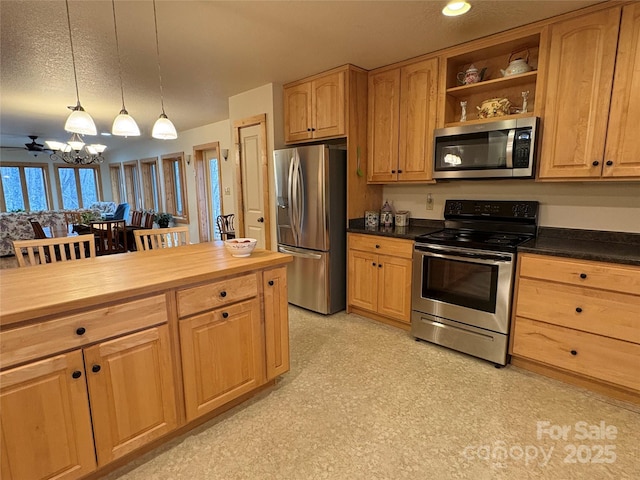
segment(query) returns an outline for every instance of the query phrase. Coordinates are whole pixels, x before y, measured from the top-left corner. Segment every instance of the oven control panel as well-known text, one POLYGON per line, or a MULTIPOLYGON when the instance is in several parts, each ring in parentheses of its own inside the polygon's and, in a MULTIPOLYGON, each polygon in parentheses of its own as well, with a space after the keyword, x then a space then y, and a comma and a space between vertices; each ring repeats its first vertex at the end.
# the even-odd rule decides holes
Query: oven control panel
POLYGON ((534 201, 504 201, 460 200, 446 200, 444 212, 445 219, 452 218, 481 218, 485 217, 494 218, 509 218, 536 219, 538 212, 538 202, 534 201))

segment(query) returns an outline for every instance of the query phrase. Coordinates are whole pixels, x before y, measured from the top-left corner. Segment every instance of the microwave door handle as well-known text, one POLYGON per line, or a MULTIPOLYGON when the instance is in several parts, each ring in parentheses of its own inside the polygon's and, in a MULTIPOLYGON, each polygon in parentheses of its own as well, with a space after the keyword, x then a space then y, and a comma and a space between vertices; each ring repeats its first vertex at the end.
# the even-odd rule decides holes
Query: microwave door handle
POLYGON ((510 129, 508 135, 506 147, 506 169, 513 169, 513 151, 516 129, 510 129))

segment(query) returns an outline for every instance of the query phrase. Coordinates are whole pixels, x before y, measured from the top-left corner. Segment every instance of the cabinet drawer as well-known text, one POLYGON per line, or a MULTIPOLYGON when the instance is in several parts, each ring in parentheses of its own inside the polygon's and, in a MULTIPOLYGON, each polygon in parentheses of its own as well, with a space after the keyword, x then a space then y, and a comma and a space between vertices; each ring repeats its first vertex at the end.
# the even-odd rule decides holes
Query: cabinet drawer
POLYGON ((640 343, 640 296, 636 296, 549 282, 526 278, 521 278, 519 284, 515 315, 549 323, 628 341, 640 343))
POLYGON ((520 257, 520 277, 529 277, 587 287, 640 295, 640 268, 632 266, 619 265, 600 262, 578 260, 525 254, 520 257))
POLYGON ((183 317, 215 308, 235 302, 257 296, 258 292, 258 283, 256 273, 231 278, 181 290, 177 292, 178 316, 183 317))
POLYGON ((640 377, 638 373, 638 358, 640 358, 640 345, 539 322, 520 317, 516 317, 512 354, 532 359, 578 373, 637 390, 640 390, 640 377))
POLYGON ((2 368, 53 354, 138 330, 147 327, 167 322, 167 311, 165 294, 111 306, 22 327, 0 331, 0 364, 2 368))
POLYGON ((349 242, 349 248, 373 252, 373 253, 405 258, 412 258, 414 242, 409 240, 404 240, 373 235, 353 234, 349 234, 348 240, 349 242))

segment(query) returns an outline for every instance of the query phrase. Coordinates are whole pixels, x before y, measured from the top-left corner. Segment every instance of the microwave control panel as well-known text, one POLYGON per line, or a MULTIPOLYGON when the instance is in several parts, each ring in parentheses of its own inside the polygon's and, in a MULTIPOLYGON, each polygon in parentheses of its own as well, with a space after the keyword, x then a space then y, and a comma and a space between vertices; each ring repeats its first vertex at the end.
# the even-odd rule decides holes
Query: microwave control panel
POLYGON ((513 168, 528 168, 530 165, 530 158, 532 135, 532 131, 530 127, 522 128, 516 129, 513 148, 513 168))

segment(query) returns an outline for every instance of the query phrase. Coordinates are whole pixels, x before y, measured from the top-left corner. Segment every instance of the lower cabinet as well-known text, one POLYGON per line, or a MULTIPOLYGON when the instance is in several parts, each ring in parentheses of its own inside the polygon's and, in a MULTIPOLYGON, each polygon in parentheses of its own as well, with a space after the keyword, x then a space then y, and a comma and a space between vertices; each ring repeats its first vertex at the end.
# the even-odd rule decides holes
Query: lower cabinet
POLYGON ((290 367, 289 342, 287 279, 287 267, 279 267, 264 272, 263 279, 265 331, 266 369, 267 379, 270 380, 288 371, 290 367))
POLYGON ((351 307, 378 315, 395 322, 409 325, 411 316, 411 288, 413 241, 371 235, 355 234, 348 234, 348 303, 351 307))
POLYGON ((97 466, 101 466, 167 433, 176 427, 176 407, 167 324, 4 371, 0 375, 0 418, 2 429, 2 478, 19 480, 38 479, 73 479, 82 477, 96 468, 95 450, 98 459, 97 466))
POLYGON ((185 399, 187 422, 195 419, 256 388, 265 382, 265 357, 260 303, 257 298, 223 307, 179 321, 179 325, 185 399))
POLYGON ((560 377, 610 393, 625 390, 624 399, 640 398, 640 379, 638 372, 640 353, 640 269, 634 266, 530 254, 519 255, 517 284, 515 297, 511 347, 512 363, 554 376, 554 372, 560 372, 560 377))

